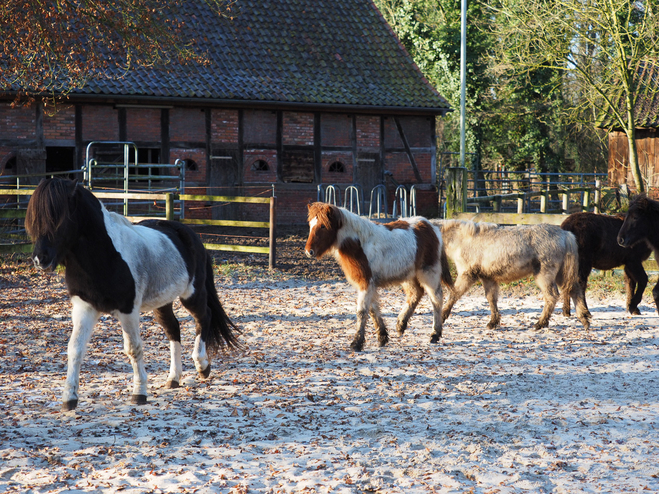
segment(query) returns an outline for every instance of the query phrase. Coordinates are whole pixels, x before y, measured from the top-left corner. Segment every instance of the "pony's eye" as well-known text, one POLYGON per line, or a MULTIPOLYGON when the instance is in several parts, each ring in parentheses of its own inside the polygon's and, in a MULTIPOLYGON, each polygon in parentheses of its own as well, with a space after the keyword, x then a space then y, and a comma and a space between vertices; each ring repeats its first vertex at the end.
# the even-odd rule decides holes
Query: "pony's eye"
POLYGON ((325 229, 327 227, 323 224, 321 224, 320 228, 323 229, 325 229))

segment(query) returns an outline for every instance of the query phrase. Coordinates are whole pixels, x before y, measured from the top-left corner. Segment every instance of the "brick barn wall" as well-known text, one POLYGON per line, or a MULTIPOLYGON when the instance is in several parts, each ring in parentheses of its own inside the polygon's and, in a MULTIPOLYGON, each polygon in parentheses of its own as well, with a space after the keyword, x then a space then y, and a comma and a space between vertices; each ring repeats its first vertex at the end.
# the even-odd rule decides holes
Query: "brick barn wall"
POLYGON ((277 152, 274 150, 266 150, 253 149, 244 151, 243 179, 245 183, 252 183, 256 182, 261 183, 276 183, 277 179, 276 173, 277 167, 277 152), (265 161, 268 166, 268 171, 253 169, 255 163, 260 160, 265 161))
POLYGON ((205 112, 198 108, 175 108, 170 111, 170 141, 200 142, 204 142, 206 138, 205 112))
POLYGON ((34 106, 19 106, 12 108, 11 104, 0 104, 0 136, 5 139, 10 139, 31 140, 36 138, 36 112, 34 106))
POLYGON ((283 130, 282 137, 284 145, 297 145, 312 146, 314 143, 314 115, 310 113, 283 112, 283 130))
POLYGON ((106 106, 86 105, 82 107, 82 137, 84 141, 106 141, 119 140, 119 133, 118 112, 112 106, 106 106))
POLYGON ((238 144, 238 110, 227 110, 211 109, 211 140, 213 143, 224 144, 238 144))
POLYGON ((43 125, 44 139, 49 140, 75 140, 75 107, 71 105, 57 107, 57 113, 51 115, 46 112, 43 115, 43 125))
POLYGON ((337 151, 324 151, 322 154, 322 164, 321 183, 338 184, 347 184, 353 182, 353 153, 337 151), (329 171, 330 165, 337 161, 341 162, 344 166, 344 173, 331 172, 329 171))
POLYGON ((148 109, 126 109, 126 135, 128 141, 138 141, 159 142, 161 138, 161 109, 148 109))

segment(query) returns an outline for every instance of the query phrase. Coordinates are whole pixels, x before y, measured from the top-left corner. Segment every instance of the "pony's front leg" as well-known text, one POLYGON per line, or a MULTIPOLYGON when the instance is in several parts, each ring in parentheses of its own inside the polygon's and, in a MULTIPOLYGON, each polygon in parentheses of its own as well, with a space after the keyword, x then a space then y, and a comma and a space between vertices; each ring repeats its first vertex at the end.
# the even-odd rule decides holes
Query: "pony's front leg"
POLYGON ((133 369, 133 390, 131 400, 134 404, 142 405, 147 403, 147 377, 143 357, 143 344, 140 336, 139 321, 139 309, 135 309, 131 314, 116 313, 115 315, 119 320, 123 329, 124 345, 124 351, 129 358, 133 369))
MULTIPOLYGON (((536 283, 542 291, 545 303, 545 306, 538 321, 534 327, 537 330, 548 327, 550 318, 554 310, 557 301, 559 297, 559 292, 554 277, 547 273, 540 273, 536 278, 536 283)), ((578 287, 578 282, 574 284, 578 287)))
POLYGON ((72 314, 73 330, 68 345, 68 363, 67 376, 64 388, 62 400, 62 409, 66 411, 74 410, 77 406, 78 402, 79 380, 81 366, 92 331, 94 326, 98 320, 100 313, 89 304, 76 296, 72 296, 72 314))
POLYGON ((365 289, 358 292, 357 309, 357 330, 351 343, 351 348, 356 351, 362 351, 365 341, 365 327, 367 323, 368 316, 372 303, 373 297, 375 293, 375 288, 371 282, 365 289))
POLYGON ((501 318, 498 308, 498 302, 499 288, 498 283, 491 279, 487 278, 481 278, 481 281, 485 290, 486 298, 490 306, 491 312, 491 318, 487 325, 487 329, 494 329, 499 327, 501 318))
POLYGON ((465 273, 460 273, 457 278, 454 285, 453 290, 449 290, 449 294, 448 301, 443 306, 442 317, 442 321, 446 321, 449 316, 454 305, 471 287, 475 282, 477 278, 465 273))
POLYGON ((380 347, 383 347, 388 343, 389 339, 388 332, 380 311, 379 304, 379 296, 376 290, 373 295, 370 312, 370 315, 373 321, 375 327, 378 332, 378 341, 380 347))

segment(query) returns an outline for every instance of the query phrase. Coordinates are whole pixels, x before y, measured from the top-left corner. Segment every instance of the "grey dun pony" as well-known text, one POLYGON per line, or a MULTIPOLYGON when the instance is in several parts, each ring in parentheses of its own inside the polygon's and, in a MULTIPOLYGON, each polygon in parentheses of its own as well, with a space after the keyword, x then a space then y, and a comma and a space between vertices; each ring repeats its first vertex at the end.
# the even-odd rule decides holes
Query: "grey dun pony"
POLYGON ((453 306, 476 281, 481 280, 491 311, 491 318, 487 326, 491 329, 500 326, 500 314, 498 308, 499 283, 510 282, 532 275, 544 296, 545 307, 534 329, 546 328, 559 296, 559 286, 563 292, 567 291, 575 304, 577 316, 586 330, 590 327, 590 317, 583 291, 578 281, 578 248, 574 235, 555 225, 544 224, 536 225, 508 226, 459 220, 431 220, 441 231, 447 256, 455 265, 458 277, 443 309, 443 321, 448 317, 453 306))

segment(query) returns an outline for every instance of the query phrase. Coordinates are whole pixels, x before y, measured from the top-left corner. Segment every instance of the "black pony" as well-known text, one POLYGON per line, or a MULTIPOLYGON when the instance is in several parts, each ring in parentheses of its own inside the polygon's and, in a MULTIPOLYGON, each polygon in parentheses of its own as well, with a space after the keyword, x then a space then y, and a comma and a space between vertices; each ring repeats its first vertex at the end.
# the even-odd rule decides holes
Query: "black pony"
POLYGON ((214 284, 211 260, 200 239, 191 229, 179 223, 159 220, 148 220, 134 225, 121 215, 107 211, 91 192, 75 182, 62 179, 44 179, 37 187, 28 205, 25 226, 34 244, 33 263, 41 269, 54 270, 60 263, 65 269, 65 278, 72 305, 73 328, 68 347, 68 370, 63 395, 63 408, 70 411, 77 406, 80 368, 93 328, 101 313, 110 313, 120 321, 124 337, 124 349, 132 364, 134 373, 132 402, 139 404, 146 403, 147 379, 143 359, 143 347, 139 329, 140 311, 153 311, 157 321, 162 325, 170 341, 171 363, 167 387, 178 388, 182 374, 180 328, 171 304, 177 297, 196 321, 196 339, 192 356, 198 373, 207 378, 212 368, 207 350, 239 346, 232 323, 220 303, 214 284))
MULTIPOLYGON (((627 215, 621 227, 617 236, 617 241, 620 246, 627 248, 646 248, 654 251, 656 260, 659 249, 659 202, 650 199, 642 195, 631 201, 627 215)), ((652 291, 655 303, 659 313, 659 281, 652 291)))
MULTIPOLYGON (((653 250, 643 241, 630 248, 621 247, 615 239, 623 223, 624 216, 610 216, 584 212, 571 214, 561 225, 563 229, 572 232, 577 239, 579 259, 579 281, 585 294, 589 274, 593 268, 601 270, 610 270, 624 265, 624 275, 627 298, 626 308, 631 314, 640 315, 638 307, 648 282, 648 277, 643 267, 643 261, 648 259, 653 250)), ((564 294, 563 310, 565 315, 570 315, 570 300, 569 295, 564 294)))

